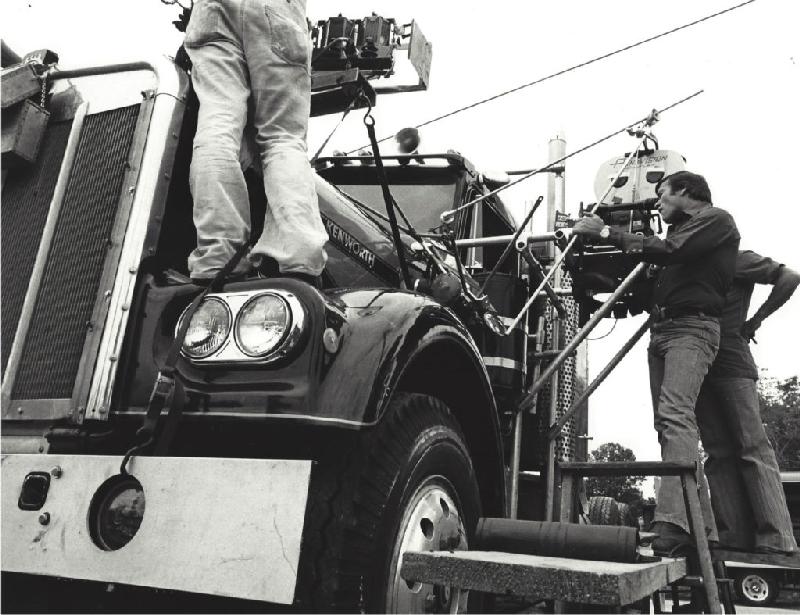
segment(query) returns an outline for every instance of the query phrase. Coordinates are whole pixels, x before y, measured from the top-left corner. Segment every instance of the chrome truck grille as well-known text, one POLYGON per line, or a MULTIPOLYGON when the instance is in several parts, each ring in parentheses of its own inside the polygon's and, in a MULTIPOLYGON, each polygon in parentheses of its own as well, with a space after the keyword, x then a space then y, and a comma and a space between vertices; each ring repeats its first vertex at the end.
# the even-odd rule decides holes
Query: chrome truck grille
POLYGON ((0 297, 2 312, 2 371, 4 375, 37 253, 70 132, 72 120, 56 123, 51 123, 44 138, 36 166, 16 170, 7 177, 4 183, 0 213, 0 230, 2 234, 1 256, 2 262, 0 297))
MULTIPOLYGON (((24 340, 16 340, 20 347, 10 400, 50 400, 71 398, 77 375, 107 253, 111 243, 111 232, 116 216, 140 105, 133 105, 87 116, 84 121, 47 254, 24 340)), ((72 121, 49 125, 45 142, 35 167, 26 172, 8 175, 3 191, 2 222, 2 359, 5 378, 12 345, 20 322, 22 309, 65 150, 72 121)))

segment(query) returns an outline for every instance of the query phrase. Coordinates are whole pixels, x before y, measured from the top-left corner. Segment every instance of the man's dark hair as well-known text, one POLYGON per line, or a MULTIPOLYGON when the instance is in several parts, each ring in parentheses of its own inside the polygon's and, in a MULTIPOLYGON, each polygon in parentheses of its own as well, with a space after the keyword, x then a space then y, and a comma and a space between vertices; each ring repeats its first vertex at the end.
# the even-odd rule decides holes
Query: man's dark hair
POLYGON ((679 192, 685 189, 686 196, 695 200, 710 203, 712 203, 712 199, 710 189, 707 182, 703 176, 687 171, 680 171, 664 177, 656 184, 656 193, 664 183, 668 183, 673 193, 679 192))

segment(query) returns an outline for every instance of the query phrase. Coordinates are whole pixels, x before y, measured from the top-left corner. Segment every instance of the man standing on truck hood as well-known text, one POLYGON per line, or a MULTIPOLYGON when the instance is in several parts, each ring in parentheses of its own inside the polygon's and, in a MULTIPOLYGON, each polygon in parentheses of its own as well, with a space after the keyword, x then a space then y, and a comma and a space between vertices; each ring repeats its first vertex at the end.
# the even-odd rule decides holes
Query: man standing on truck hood
MULTIPOLYGON (((702 176, 684 170, 663 178, 656 187, 660 214, 669 227, 665 238, 640 236, 607 227, 599 216, 593 214, 578 221, 573 230, 578 236, 599 237, 646 262, 662 266, 654 285, 651 334, 648 355, 652 401, 663 462, 697 462, 699 437, 695 412, 695 404, 703 381, 717 352, 720 336, 719 320, 727 292, 732 283, 740 237, 733 218, 725 211, 712 205, 710 189, 702 176)), ((680 479, 676 477, 663 477, 657 496, 654 529, 660 536, 652 543, 656 554, 672 554, 691 543, 680 479)), ((711 511, 703 510, 709 540, 717 540, 711 511)))
POLYGON ((718 354, 701 388, 696 407, 697 420, 707 459, 705 467, 711 493, 711 500, 722 547, 761 553, 790 553, 797 550, 776 458, 762 423, 757 385, 758 373, 748 343, 765 319, 787 301, 800 283, 800 274, 771 259, 750 251, 740 251, 737 258, 735 279, 728 293, 720 320, 721 340, 718 354), (771 293, 751 319, 746 319, 755 283, 773 285, 771 293))
POLYGON ((244 274, 252 267, 276 262, 281 273, 315 281, 327 262, 323 246, 328 239, 320 216, 313 174, 308 160, 306 139, 310 109, 310 69, 311 41, 306 21, 306 0, 195 0, 183 45, 192 63, 192 83, 200 103, 190 174, 190 186, 194 201, 194 220, 197 231, 197 247, 189 257, 190 274, 194 282, 207 283, 249 238, 251 228, 249 198, 239 159, 245 125, 251 125, 263 171, 267 205, 263 232, 250 253, 251 263, 240 262, 233 274, 244 274))

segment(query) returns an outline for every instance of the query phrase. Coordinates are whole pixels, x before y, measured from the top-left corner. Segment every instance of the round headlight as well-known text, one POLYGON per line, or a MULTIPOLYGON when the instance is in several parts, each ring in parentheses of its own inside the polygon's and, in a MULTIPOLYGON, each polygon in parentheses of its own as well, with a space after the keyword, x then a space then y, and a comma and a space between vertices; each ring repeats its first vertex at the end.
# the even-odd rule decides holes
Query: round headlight
POLYGON ((229 309, 225 303, 219 299, 210 296, 203 301, 192 317, 182 345, 182 350, 188 357, 196 359, 206 358, 219 350, 227 338, 231 328, 231 317, 229 309))
POLYGON ((266 355, 275 350, 285 337, 291 326, 291 311, 286 301, 277 295, 269 294, 261 294, 249 300, 242 308, 237 317, 235 334, 237 343, 242 352, 251 357, 258 357, 266 355))
POLYGON ((118 476, 111 478, 99 488, 93 499, 90 511, 90 533, 96 545, 105 551, 113 551, 121 548, 130 542, 138 531, 143 519, 145 507, 145 498, 143 489, 139 481, 131 476, 118 476))

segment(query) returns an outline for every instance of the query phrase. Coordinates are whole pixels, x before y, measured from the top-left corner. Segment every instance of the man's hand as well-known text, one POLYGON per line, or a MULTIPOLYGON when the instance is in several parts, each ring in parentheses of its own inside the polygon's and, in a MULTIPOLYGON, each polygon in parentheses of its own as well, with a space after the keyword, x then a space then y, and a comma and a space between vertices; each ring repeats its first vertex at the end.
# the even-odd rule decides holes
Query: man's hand
POLYGON ((755 342, 755 333, 761 325, 761 321, 754 318, 752 318, 743 323, 740 329, 740 335, 746 340, 755 342))
POLYGON ((600 232, 605 225, 604 221, 597 214, 588 214, 579 220, 572 229, 573 233, 583 236, 594 238, 600 238, 600 232))

